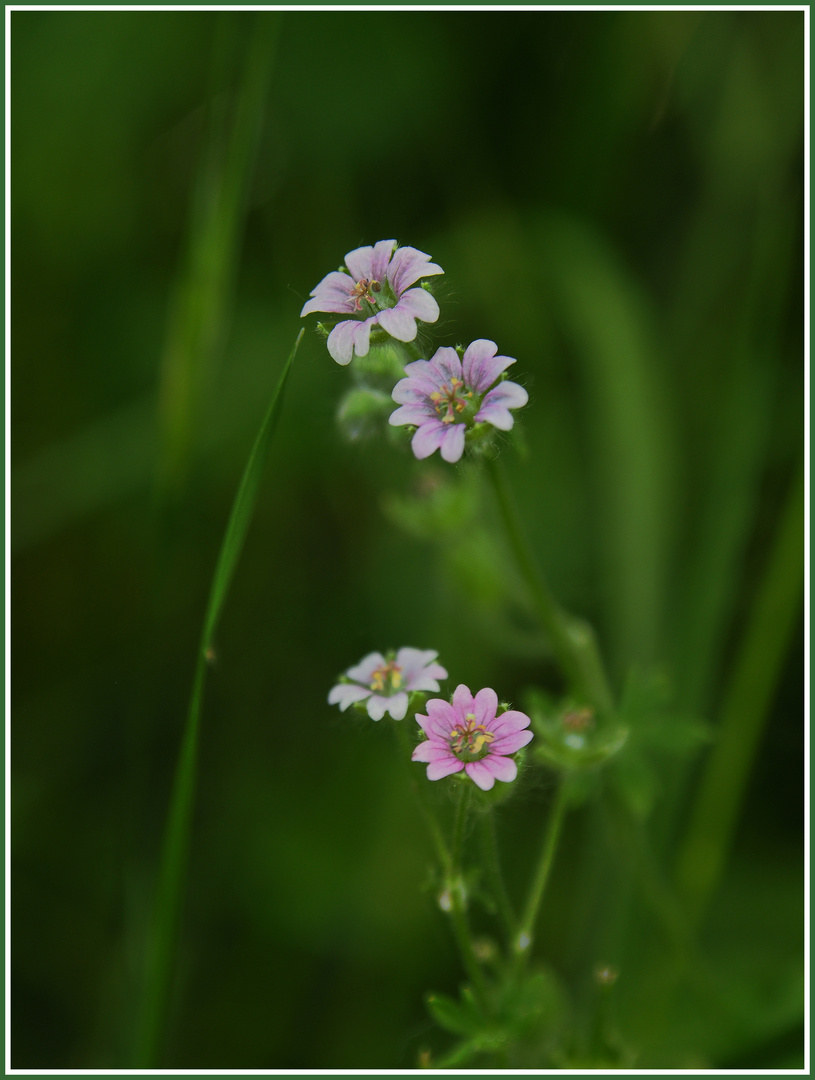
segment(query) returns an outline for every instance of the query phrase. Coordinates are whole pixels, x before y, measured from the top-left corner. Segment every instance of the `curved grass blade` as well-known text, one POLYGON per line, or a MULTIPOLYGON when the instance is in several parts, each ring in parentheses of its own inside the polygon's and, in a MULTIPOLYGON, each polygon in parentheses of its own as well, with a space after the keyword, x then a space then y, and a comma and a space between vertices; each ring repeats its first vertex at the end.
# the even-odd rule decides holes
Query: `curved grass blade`
POLYGON ((192 819, 201 707, 208 658, 213 636, 246 535, 253 511, 268 446, 276 427, 289 374, 304 331, 301 330, 283 370, 251 452, 235 498, 213 578, 202 632, 192 692, 181 749, 175 775, 160 867, 147 964, 142 1013, 136 1051, 137 1067, 152 1068, 159 1049, 168 1001, 192 819))

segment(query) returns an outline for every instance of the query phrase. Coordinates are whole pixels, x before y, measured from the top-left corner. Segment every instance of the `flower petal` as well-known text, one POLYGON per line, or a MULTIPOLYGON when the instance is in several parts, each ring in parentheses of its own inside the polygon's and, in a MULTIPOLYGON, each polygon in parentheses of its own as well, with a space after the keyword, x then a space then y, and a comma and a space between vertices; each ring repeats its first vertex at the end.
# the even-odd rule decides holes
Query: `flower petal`
POLYGON ((370 695, 371 690, 358 685, 345 683, 334 686, 329 693, 328 698, 328 703, 334 705, 339 705, 340 711, 345 711, 349 706, 355 702, 363 700, 370 695))
POLYGON ((491 723, 495 720, 498 704, 498 700, 497 693, 491 688, 487 687, 479 690, 474 699, 474 710, 477 724, 484 724, 488 730, 492 731, 491 723))
POLYGON ((408 702, 408 694, 402 690, 388 697, 386 710, 394 720, 403 720, 407 712, 408 702))
POLYGON ((493 773, 487 768, 485 759, 480 761, 467 763, 464 767, 467 774, 482 790, 487 791, 491 789, 494 785, 494 778, 493 773))
POLYGON ((496 343, 487 339, 478 339, 469 345, 464 354, 463 363, 464 380, 467 386, 481 394, 490 387, 507 367, 516 362, 513 358, 502 356, 496 356, 497 348, 496 343))
POLYGON ((363 277, 369 280, 381 280, 374 271, 376 266, 383 275, 396 240, 391 241, 379 241, 374 248, 370 245, 358 248, 346 254, 345 259, 345 264, 355 282, 359 282, 363 277), (384 265, 382 263, 383 253, 386 255, 384 265))
POLYGON ((517 776, 517 766, 515 762, 508 757, 498 756, 492 753, 485 758, 481 762, 490 773, 497 779, 503 782, 512 782, 517 776))
POLYGON ((531 720, 527 715, 517 710, 507 710, 496 717, 491 726, 490 730, 494 733, 497 738, 529 727, 531 720))
MULTIPOLYGON (((327 347, 330 354, 335 361, 344 366, 351 362, 354 352, 359 328, 365 326, 369 319, 364 324, 357 320, 349 320, 337 324, 330 333, 327 342, 327 347)), ((358 355, 365 355, 368 351, 367 346, 361 354, 358 350, 358 355)))
POLYGON ((379 652, 371 652, 364 657, 358 664, 350 668, 346 672, 347 676, 359 683, 365 684, 369 684, 375 671, 379 668, 384 666, 386 662, 384 656, 379 652))
POLYGON ((393 426, 410 425, 420 426, 428 421, 434 419, 434 411, 431 407, 416 405, 402 405, 389 415, 389 424, 393 426))
POLYGON ((437 321, 440 313, 439 305, 433 296, 426 290, 422 288, 416 288, 408 291, 402 295, 397 306, 400 310, 404 310, 415 318, 428 323, 437 321))
POLYGON ((379 324, 384 329, 393 337, 404 342, 411 341, 416 337, 417 329, 415 319, 407 309, 403 309, 400 302, 395 307, 382 310, 375 317, 379 324))
POLYGON ((325 312, 331 312, 350 313, 357 309, 351 294, 354 284, 353 280, 347 274, 337 271, 329 273, 311 292, 310 298, 304 306, 301 312, 301 318, 314 311, 325 312))
POLYGON ((450 749, 447 745, 432 739, 427 739, 417 745, 412 753, 411 760, 429 763, 452 758, 456 760, 450 749))
POLYGON ((452 707, 457 715, 457 720, 464 718, 467 713, 474 713, 474 699, 468 687, 463 684, 459 684, 454 691, 452 702, 452 707))
POLYGON ((523 387, 516 383, 509 381, 504 381, 487 393, 475 418, 478 421, 485 421, 502 430, 510 430, 514 423, 514 419, 508 411, 511 408, 520 408, 528 403, 528 393, 523 387))
POLYGON ((443 699, 430 699, 426 705, 428 723, 422 726, 425 731, 431 732, 437 737, 443 740, 447 740, 452 729, 460 723, 460 717, 456 709, 448 702, 443 699))
POLYGON ((413 436, 411 444, 414 455, 420 460, 429 456, 441 445, 446 427, 438 420, 430 420, 420 425, 413 436))
POLYGON ((430 256, 412 247, 407 246, 398 248, 391 258, 387 273, 388 278, 397 296, 399 296, 414 283, 422 278, 444 273, 442 268, 431 262, 430 256))
POLYGON ((490 747, 491 753, 501 755, 513 754, 529 743, 535 735, 531 730, 520 730, 522 731, 512 732, 496 736, 495 740, 490 747))
POLYGON ((464 424, 454 424, 450 425, 445 425, 447 430, 443 435, 440 451, 442 458, 449 463, 455 463, 461 458, 464 449, 466 428, 464 424))
POLYGON ((449 758, 431 762, 427 767, 427 778, 432 781, 440 779, 448 775, 459 772, 465 768, 464 763, 457 759, 451 754, 449 758))
POLYGON ((389 706, 390 699, 380 695, 372 694, 367 703, 367 710, 369 715, 372 720, 377 721, 381 720, 389 706))
POLYGON ((430 363, 435 373, 434 381, 437 387, 449 383, 452 378, 463 379, 463 374, 461 361, 455 349, 451 347, 441 347, 436 352, 430 363))

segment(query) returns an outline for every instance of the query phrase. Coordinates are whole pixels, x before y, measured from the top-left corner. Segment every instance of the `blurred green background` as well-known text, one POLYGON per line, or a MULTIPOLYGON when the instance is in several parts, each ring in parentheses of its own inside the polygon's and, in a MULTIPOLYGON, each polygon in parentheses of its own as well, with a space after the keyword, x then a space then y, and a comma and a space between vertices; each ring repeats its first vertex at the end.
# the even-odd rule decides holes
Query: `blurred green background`
MULTIPOLYGON (((728 710, 748 782, 698 936, 711 980, 680 993, 681 1007, 657 1013, 661 984, 679 980, 646 889, 611 842, 601 801, 570 817, 539 927, 540 948, 580 1010, 595 963, 618 964, 617 1021, 641 1068, 801 1068, 803 1040, 803 652, 800 509, 803 426, 803 13, 794 11, 506 12, 16 12, 11 15, 12 283, 12 1063, 15 1068, 118 1068, 130 1066, 155 872, 211 575, 237 482, 313 286, 353 248, 390 236, 428 252, 442 266, 436 344, 494 338, 530 394, 517 448, 503 463, 542 565, 561 602, 594 623, 618 691, 632 665, 659 665, 673 688, 674 707, 719 729, 728 710), (752 706, 751 734, 739 737, 740 701, 752 706)), ((427 989, 453 993, 464 976, 427 876, 432 854, 386 724, 356 722, 324 704, 335 675, 374 648, 437 648, 452 677, 521 704, 528 686, 561 687, 502 555, 476 530, 434 544, 400 529, 392 497, 415 489, 426 470, 393 445, 342 442, 333 415, 348 381, 310 326, 293 371, 246 548, 221 622, 216 661, 206 689, 191 862, 163 1066, 171 1068, 412 1069, 421 1048, 443 1045, 421 1002, 427 989)), ((648 835, 665 878, 672 878, 710 750, 677 764, 667 759, 648 780, 648 835)), ((511 889, 518 903, 536 853, 552 781, 538 773, 500 820, 511 889)))

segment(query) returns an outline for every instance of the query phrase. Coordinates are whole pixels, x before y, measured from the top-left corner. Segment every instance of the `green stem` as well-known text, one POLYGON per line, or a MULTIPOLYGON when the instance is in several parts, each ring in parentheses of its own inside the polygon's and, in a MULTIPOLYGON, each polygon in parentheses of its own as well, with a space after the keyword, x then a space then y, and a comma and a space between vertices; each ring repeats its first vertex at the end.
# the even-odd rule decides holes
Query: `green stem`
POLYGON ((488 811, 480 815, 481 839, 485 866, 499 914, 510 942, 517 940, 516 917, 507 891, 502 873, 498 851, 494 810, 491 806, 488 811))
POLYGON ((572 687, 600 712, 610 712, 613 707, 613 699, 597 646, 593 630, 587 623, 568 614, 559 605, 552 594, 539 568, 499 465, 495 459, 487 459, 486 466, 510 546, 527 585, 538 615, 558 660, 572 687))
POLYGON ((545 831, 538 863, 526 907, 524 911, 518 936, 515 942, 516 953, 521 962, 529 954, 538 913, 552 866, 563 824, 567 802, 567 781, 565 777, 560 783, 545 831))
POLYGON ((408 732, 407 719, 394 723, 402 757, 409 769, 411 786, 415 794, 441 863, 443 868, 445 879, 451 879, 454 873, 453 859, 436 816, 424 792, 424 788, 417 780, 415 765, 411 768, 411 759, 412 749, 408 732))
POLYGON ((466 910, 466 896, 462 871, 462 860, 463 844, 472 791, 471 783, 467 782, 460 794, 454 824, 452 874, 447 886, 451 904, 450 913, 454 931, 465 968, 470 978, 475 999, 482 1011, 487 1011, 488 989, 484 975, 476 956, 466 910))

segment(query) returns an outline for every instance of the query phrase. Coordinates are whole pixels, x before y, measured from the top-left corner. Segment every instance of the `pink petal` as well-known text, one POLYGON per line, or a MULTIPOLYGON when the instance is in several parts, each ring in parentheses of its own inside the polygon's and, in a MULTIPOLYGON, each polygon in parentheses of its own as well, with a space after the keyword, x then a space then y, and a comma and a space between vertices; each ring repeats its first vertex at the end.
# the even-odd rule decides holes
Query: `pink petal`
POLYGON ((523 730, 521 731, 513 732, 497 737, 490 747, 492 753, 501 755, 512 754, 530 742, 534 736, 533 732, 529 730, 523 730))
POLYGON ((517 776, 517 766, 515 762, 507 757, 499 756, 491 753, 480 762, 496 779, 505 782, 512 782, 517 776))
POLYGON ((497 346, 494 342, 487 339, 478 339, 470 344, 465 351, 463 359, 463 369, 466 386, 481 394, 490 387, 507 367, 516 362, 513 358, 502 356, 496 356, 497 346))
POLYGON ((415 405, 402 405, 389 415, 389 424, 394 426, 409 425, 419 426, 433 419, 434 411, 430 407, 415 405))
POLYGON ((446 740, 453 728, 460 724, 460 718, 453 706, 442 698, 428 700, 426 706, 428 717, 428 724, 425 730, 429 730, 439 738, 446 740))
POLYGON ((382 280, 375 272, 375 267, 379 268, 381 274, 383 274, 392 250, 395 245, 396 241, 379 241, 375 247, 367 246, 356 249, 346 254, 345 259, 345 265, 353 277, 355 282, 359 282, 363 278, 370 280, 382 280), (387 253, 383 267, 382 263, 383 253, 387 253))
POLYGON ((427 775, 428 779, 433 781, 458 772, 465 768, 464 763, 451 755, 450 758, 430 763, 427 767, 427 775))
POLYGON ((465 441, 465 433, 466 429, 464 424, 454 424, 450 425, 446 425, 447 430, 442 439, 440 452, 443 459, 449 463, 455 463, 460 459, 463 453, 465 441))
POLYGON ((437 373, 437 387, 449 383, 452 378, 463 379, 463 375, 461 361, 456 350, 451 347, 441 347, 436 352, 430 363, 437 373))
POLYGON ((431 420, 421 424, 413 436, 411 444, 414 455, 420 460, 429 456, 441 445, 446 427, 438 420, 431 420))
POLYGON ((327 275, 310 293, 311 298, 306 303, 301 312, 301 318, 314 311, 348 313, 353 312, 356 308, 355 302, 350 295, 354 285, 353 280, 346 274, 338 271, 334 271, 327 275))
POLYGON ((391 259, 387 274, 395 293, 399 296, 414 283, 424 277, 432 276, 443 273, 442 268, 431 262, 430 256, 410 246, 398 248, 391 259))
POLYGON ((482 790, 487 791, 491 789, 494 785, 494 777, 492 773, 486 766, 485 762, 487 758, 480 761, 467 763, 464 767, 467 774, 482 790))
POLYGON ((529 727, 531 720, 526 714, 516 710, 508 710, 496 717, 492 723, 490 729, 497 737, 500 737, 529 727))
POLYGON ((440 312, 439 305, 433 296, 423 288, 416 288, 404 293, 397 304, 397 309, 405 311, 415 318, 425 322, 434 322, 438 319, 440 312))
POLYGON ((379 324, 393 337, 403 342, 412 341, 416 336, 417 330, 415 318, 406 310, 401 309, 398 304, 396 307, 382 310, 375 317, 379 324))
POLYGON ((459 684, 456 688, 453 695, 452 707, 458 715, 458 719, 463 719, 467 713, 474 713, 474 699, 468 687, 463 684, 459 684))
POLYGON ((519 408, 528 403, 528 395, 525 389, 518 384, 509 381, 505 381, 494 388, 484 397, 481 407, 475 417, 476 421, 487 421, 500 430, 510 430, 514 423, 514 419, 509 412, 509 408, 519 408))
POLYGON ((328 351, 334 360, 343 366, 348 364, 351 360, 355 351, 359 357, 366 355, 369 349, 369 338, 372 319, 366 319, 365 321, 353 320, 342 322, 336 325, 329 335, 327 342, 328 351))
POLYGON ((488 730, 492 731, 491 723, 495 718, 498 705, 498 700, 496 692, 490 688, 483 688, 475 695, 474 702, 474 710, 477 724, 484 724, 488 730))
POLYGON ((442 760, 448 760, 454 757, 448 745, 432 739, 427 739, 416 746, 412 753, 411 760, 429 763, 442 760))

